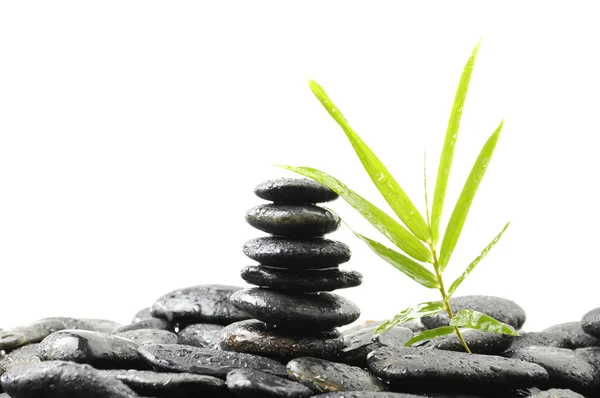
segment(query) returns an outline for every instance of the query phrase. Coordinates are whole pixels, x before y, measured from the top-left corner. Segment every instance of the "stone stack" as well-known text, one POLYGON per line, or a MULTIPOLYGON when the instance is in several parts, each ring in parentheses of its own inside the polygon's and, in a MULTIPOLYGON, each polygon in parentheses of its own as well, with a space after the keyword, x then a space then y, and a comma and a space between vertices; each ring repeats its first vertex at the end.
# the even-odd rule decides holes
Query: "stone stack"
POLYGON ((327 187, 310 180, 288 178, 268 181, 257 186, 254 193, 261 198, 273 202, 254 207, 246 213, 246 220, 252 226, 271 235, 250 240, 244 246, 243 253, 260 264, 244 268, 240 274, 246 282, 258 286, 235 292, 230 299, 233 304, 254 319, 233 323, 222 331, 220 343, 221 349, 262 355, 282 360, 305 356, 325 358, 335 358, 344 345, 343 338, 337 327, 351 323, 359 317, 361 311, 354 303, 330 291, 357 286, 362 282, 362 275, 354 271, 339 270, 339 265, 348 261, 351 255, 349 247, 343 243, 323 237, 339 228, 340 219, 335 213, 315 204, 335 200, 338 195, 327 187))

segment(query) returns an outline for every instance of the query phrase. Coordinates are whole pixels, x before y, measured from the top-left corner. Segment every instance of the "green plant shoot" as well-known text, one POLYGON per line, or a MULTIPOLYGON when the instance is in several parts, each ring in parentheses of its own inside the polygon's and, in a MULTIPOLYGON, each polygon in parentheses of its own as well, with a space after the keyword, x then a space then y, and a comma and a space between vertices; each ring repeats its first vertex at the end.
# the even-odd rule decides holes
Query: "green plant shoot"
POLYGON ((444 283, 443 275, 459 238, 473 200, 493 154, 503 126, 502 121, 482 148, 463 187, 439 245, 440 225, 443 213, 448 182, 462 114, 469 84, 479 48, 478 43, 466 64, 460 79, 449 120, 439 165, 432 204, 430 209, 427 194, 427 178, 424 172, 425 216, 420 213, 403 189, 375 154, 352 128, 321 86, 316 82, 309 79, 309 86, 318 100, 342 129, 372 181, 396 215, 397 219, 378 208, 334 177, 317 169, 306 167, 280 166, 326 185, 338 194, 396 246, 395 250, 354 231, 355 235, 381 258, 424 287, 439 290, 442 301, 425 302, 405 309, 379 327, 375 333, 384 333, 400 323, 425 316, 430 316, 445 311, 450 319, 449 325, 425 331, 414 336, 407 345, 445 335, 455 333, 466 351, 471 352, 461 333, 461 327, 502 334, 517 335, 512 328, 497 320, 472 310, 460 310, 455 315, 448 301, 460 285, 499 240, 508 227, 508 222, 501 231, 479 255, 447 289, 444 283))

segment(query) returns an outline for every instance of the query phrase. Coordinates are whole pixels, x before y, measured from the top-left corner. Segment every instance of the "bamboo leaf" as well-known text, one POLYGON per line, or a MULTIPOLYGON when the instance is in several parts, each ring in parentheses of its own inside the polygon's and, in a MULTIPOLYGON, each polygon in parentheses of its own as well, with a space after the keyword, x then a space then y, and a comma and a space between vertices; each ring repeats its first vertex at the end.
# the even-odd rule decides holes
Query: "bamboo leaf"
POLYGON ((392 209, 413 234, 421 240, 427 242, 431 241, 431 236, 429 228, 421 215, 397 182, 378 158, 350 126, 340 111, 333 103, 323 88, 317 82, 310 80, 309 85, 313 93, 327 111, 339 125, 343 130, 368 174, 375 185, 392 209))
POLYGON ((504 227, 500 233, 492 240, 490 244, 484 248, 478 257, 470 263, 466 270, 452 283, 448 291, 448 297, 452 296, 453 294, 465 279, 474 269, 479 263, 487 254, 491 249, 500 239, 510 224, 510 221, 504 227))
POLYGON ((469 175, 453 211, 448 223, 441 246, 439 262, 442 273, 448 263, 452 253, 456 245, 469 211, 471 204, 490 161, 497 143, 503 125, 502 121, 496 130, 487 141, 484 145, 469 175))
POLYGON ((313 168, 303 167, 279 166, 312 179, 330 188, 339 195, 377 229, 399 248, 414 259, 425 262, 432 262, 432 257, 431 252, 425 247, 421 241, 399 223, 383 211, 350 189, 340 181, 326 173, 313 168))
POLYGON ((505 334, 515 336, 519 336, 519 334, 511 327, 485 314, 472 310, 463 309, 457 312, 454 317, 450 322, 450 326, 468 328, 480 330, 486 332, 490 332, 500 334, 505 334))
POLYGON ((407 257, 393 250, 386 247, 380 243, 370 239, 354 231, 353 232, 356 236, 362 240, 380 257, 389 263, 415 281, 428 288, 439 288, 438 282, 436 276, 422 265, 407 257))
POLYGON ((425 302, 405 309, 396 315, 390 320, 387 321, 378 327, 375 332, 377 334, 382 334, 389 330, 398 324, 406 322, 414 319, 437 314, 445 309, 443 302, 439 301, 432 302, 425 302))
POLYGON ((440 224, 442 216, 447 186, 455 147, 461 118, 472 72, 478 53, 480 43, 478 43, 472 53, 463 70, 456 93, 448 124, 447 130, 439 164, 437 177, 432 206, 431 232, 434 245, 438 242, 440 224))
POLYGON ((426 330, 417 334, 407 341, 405 344, 406 347, 410 346, 418 342, 426 340, 430 340, 434 338, 455 333, 455 328, 451 326, 444 326, 433 329, 426 330))

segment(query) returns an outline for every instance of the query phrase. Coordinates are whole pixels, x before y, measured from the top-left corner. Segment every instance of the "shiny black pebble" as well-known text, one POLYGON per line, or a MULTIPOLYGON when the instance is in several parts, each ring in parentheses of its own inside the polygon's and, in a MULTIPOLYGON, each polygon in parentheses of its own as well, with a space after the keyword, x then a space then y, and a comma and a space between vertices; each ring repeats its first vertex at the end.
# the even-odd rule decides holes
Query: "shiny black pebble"
POLYGON ((215 349, 219 348, 219 340, 224 326, 213 324, 194 324, 186 327, 179 331, 178 336, 178 344, 188 345, 203 348, 210 348, 215 349))
POLYGON ((262 183, 257 186, 254 191, 257 196, 265 200, 290 204, 313 203, 329 202, 338 198, 337 194, 323 185, 312 180, 301 178, 281 178, 274 180, 269 180, 262 183))
POLYGON ((263 287, 267 287, 284 291, 313 292, 328 291, 359 286, 362 282, 362 275, 358 272, 354 271, 342 270, 335 268, 300 270, 273 267, 259 265, 261 266, 247 266, 241 272, 241 276, 247 283, 263 287))
POLYGON ((267 233, 275 235, 290 237, 316 237, 331 233, 338 229, 341 221, 338 215, 327 209, 313 205, 264 204, 252 208, 247 211, 245 215, 246 221, 253 227, 267 233))
POLYGON ((286 379, 281 377, 250 369, 237 369, 228 373, 226 379, 227 387, 238 396, 251 398, 256 397, 270 397, 293 398, 299 398, 310 397, 314 395, 313 391, 307 387, 297 382, 286 379))

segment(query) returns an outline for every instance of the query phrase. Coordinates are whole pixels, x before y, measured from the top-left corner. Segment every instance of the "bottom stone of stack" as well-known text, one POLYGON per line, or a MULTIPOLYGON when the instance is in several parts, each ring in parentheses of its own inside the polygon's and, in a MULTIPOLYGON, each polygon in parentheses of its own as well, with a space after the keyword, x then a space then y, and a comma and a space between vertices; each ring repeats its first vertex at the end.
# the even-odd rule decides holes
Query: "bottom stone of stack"
POLYGON ((308 356, 326 359, 335 359, 345 344, 342 334, 336 329, 316 332, 310 332, 305 330, 295 331, 267 324, 257 320, 247 320, 228 325, 221 331, 220 344, 222 350, 240 352, 265 356, 285 362, 295 358, 308 356))

